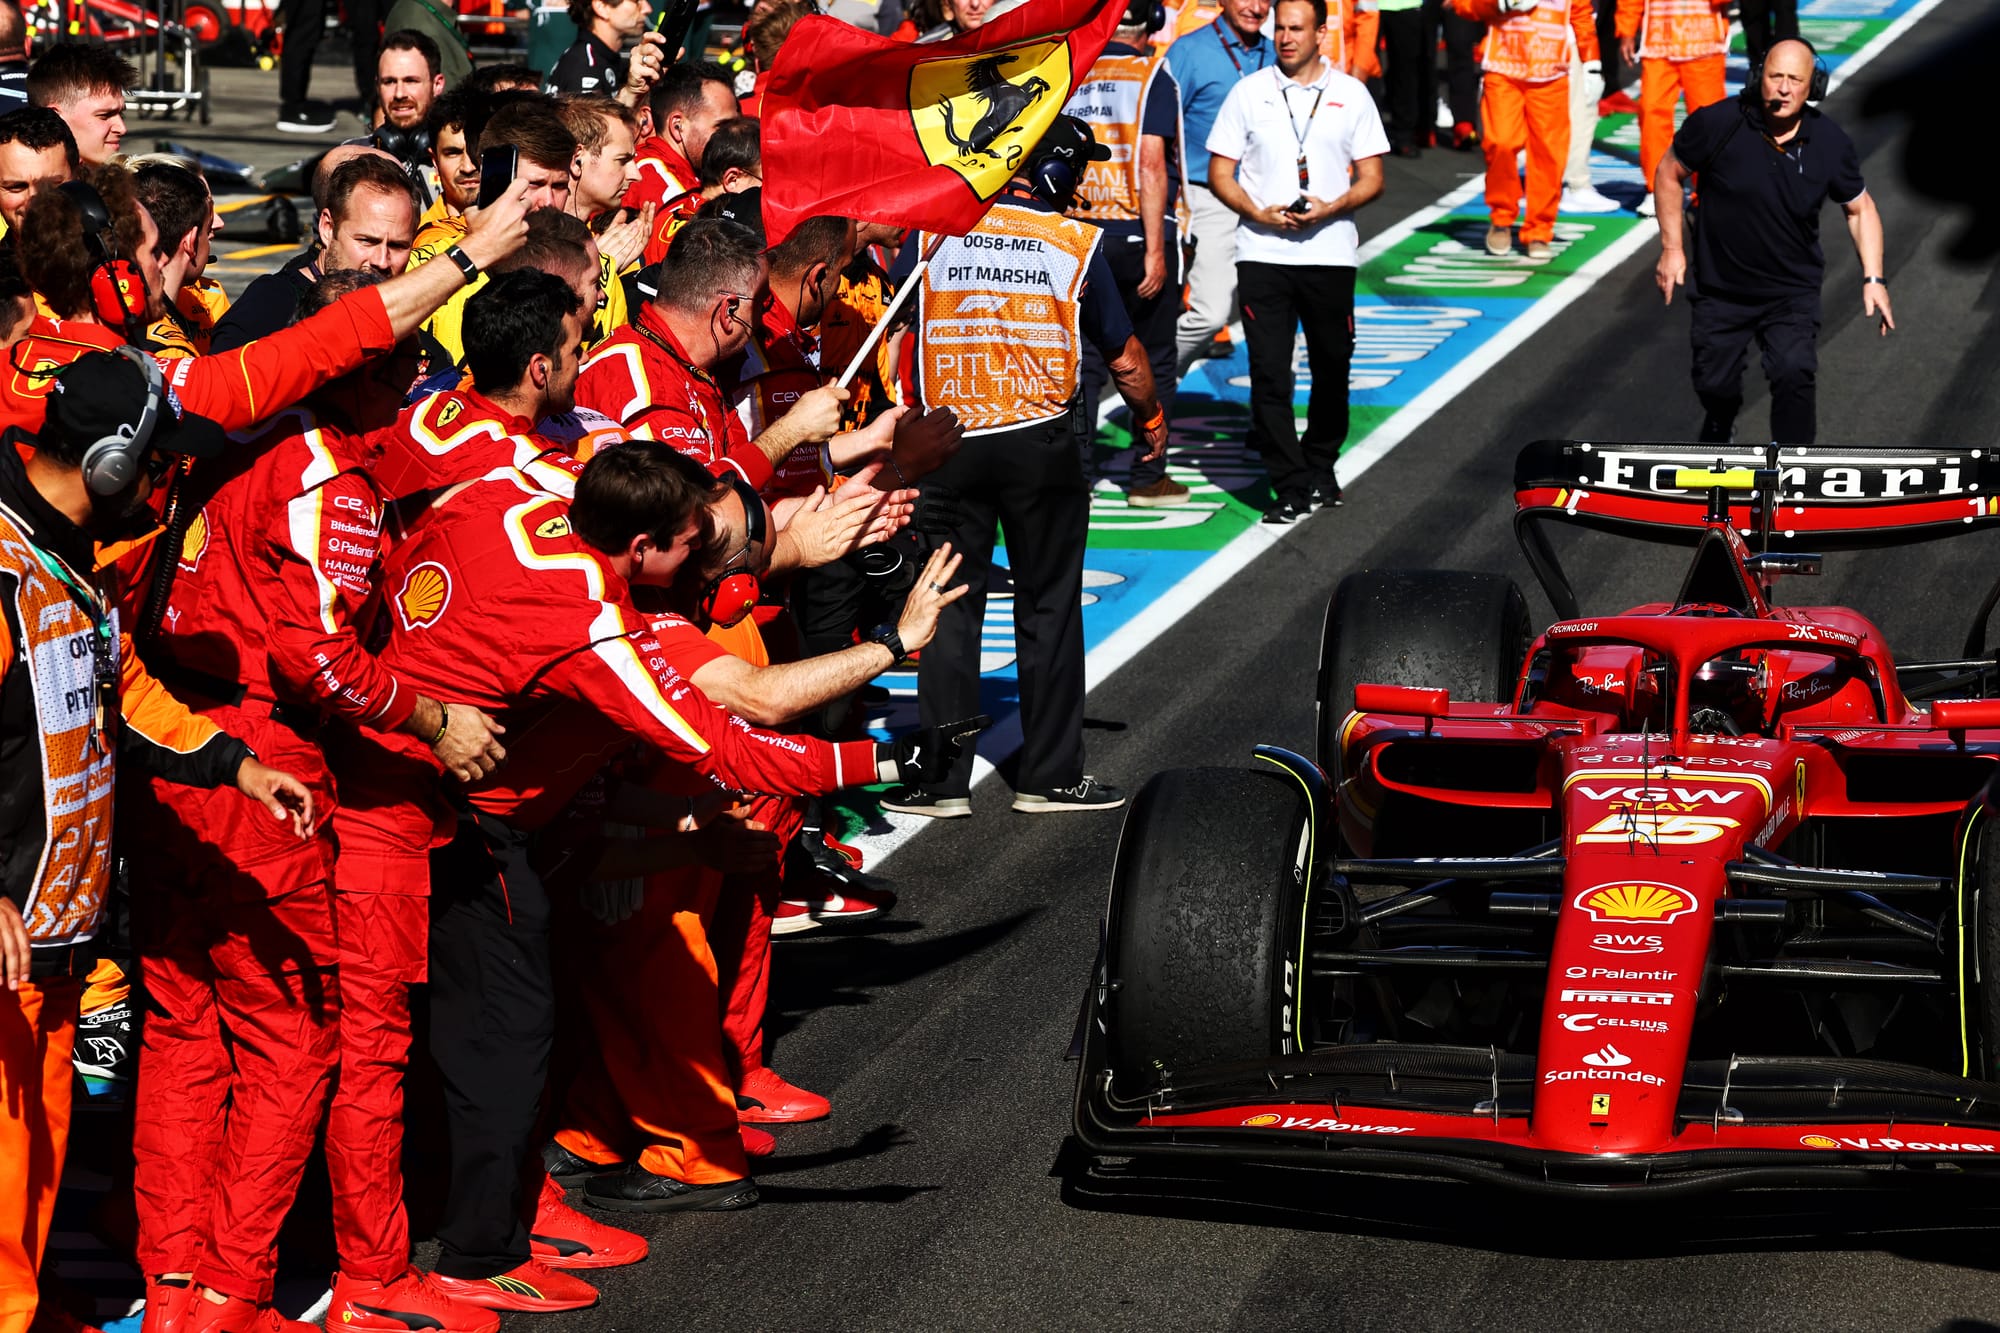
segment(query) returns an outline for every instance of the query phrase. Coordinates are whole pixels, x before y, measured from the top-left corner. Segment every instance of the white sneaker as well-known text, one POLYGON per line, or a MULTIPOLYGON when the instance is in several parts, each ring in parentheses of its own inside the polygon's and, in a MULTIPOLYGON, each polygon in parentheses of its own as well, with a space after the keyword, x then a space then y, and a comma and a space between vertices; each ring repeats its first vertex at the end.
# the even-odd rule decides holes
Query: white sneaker
POLYGON ((1579 188, 1564 188, 1559 207, 1561 213, 1598 214, 1619 211, 1624 207, 1617 201, 1601 193, 1592 185, 1587 184, 1579 188))
POLYGON ((1637 214, 1642 217, 1652 218, 1657 216, 1657 207, 1654 195, 1648 192, 1636 207, 1637 214))

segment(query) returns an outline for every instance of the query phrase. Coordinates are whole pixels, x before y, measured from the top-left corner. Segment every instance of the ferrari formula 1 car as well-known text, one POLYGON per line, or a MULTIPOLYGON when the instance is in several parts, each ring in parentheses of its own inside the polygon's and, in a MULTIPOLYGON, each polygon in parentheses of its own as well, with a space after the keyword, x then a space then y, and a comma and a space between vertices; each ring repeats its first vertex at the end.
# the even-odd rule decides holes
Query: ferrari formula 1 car
POLYGON ((1995 828, 2000 678, 1984 635, 2000 586, 1981 605, 1961 660, 1897 663, 1871 621, 1849 608, 1774 605, 1779 580, 1818 572, 1821 552, 1911 542, 1989 525, 2000 513, 2000 461, 1981 452, 1539 442, 1516 461, 1517 537, 1561 619, 1533 636, 1520 589, 1494 573, 1360 572, 1338 586, 1326 619, 1319 677, 1319 761, 1261 746, 1252 767, 1165 771, 1146 784, 1124 824, 1083 1032, 1076 1138, 1093 1163, 1214 1160, 1462 1178, 1565 1191, 1960 1178, 2000 1170, 2000 843, 1995 828), (1672 599, 1584 619, 1547 535, 1550 522, 1693 546, 1692 562, 1672 599))

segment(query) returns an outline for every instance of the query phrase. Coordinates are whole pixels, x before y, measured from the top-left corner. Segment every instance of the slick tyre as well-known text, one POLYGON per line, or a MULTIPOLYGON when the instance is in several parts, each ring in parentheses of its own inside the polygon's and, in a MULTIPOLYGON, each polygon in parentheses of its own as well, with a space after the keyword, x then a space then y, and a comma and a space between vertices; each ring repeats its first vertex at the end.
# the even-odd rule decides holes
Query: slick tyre
POLYGON ((1124 1100, 1146 1096, 1175 1071, 1211 1064, 1265 1058, 1280 1051, 1293 978, 1287 963, 1298 943, 1306 801, 1296 782, 1281 773, 1202 767, 1159 773, 1138 793, 1123 828, 1113 878, 1108 924, 1105 1011, 1114 1094, 1124 1100))
POLYGON ((1510 700, 1532 631, 1524 596, 1512 580, 1500 575, 1446 570, 1363 570, 1344 578, 1331 598, 1325 618, 1316 698, 1318 761, 1336 783, 1339 779, 1339 733, 1354 704, 1354 686, 1364 683, 1449 689, 1452 700, 1495 703, 1510 700))
POLYGON ((1965 1076, 2000 1082, 2000 780, 1993 781, 1969 804, 1958 829, 1955 895, 1946 919, 1956 921, 1957 949, 1949 935, 1945 941, 1948 974, 1955 969, 1960 1008, 1960 1028, 1946 1064, 1959 1066, 1965 1076))

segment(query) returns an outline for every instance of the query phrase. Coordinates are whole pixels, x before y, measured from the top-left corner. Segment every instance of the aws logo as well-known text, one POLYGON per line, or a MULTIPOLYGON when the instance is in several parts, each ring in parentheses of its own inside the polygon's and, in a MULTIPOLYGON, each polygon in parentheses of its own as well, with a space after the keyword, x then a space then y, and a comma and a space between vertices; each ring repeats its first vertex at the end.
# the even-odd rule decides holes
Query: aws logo
POLYGON ((912 69, 909 94, 912 122, 928 162, 949 167, 962 176, 981 199, 992 199, 1008 183, 1027 151, 1039 141, 1070 96, 1073 78, 1067 39, 1043 42, 974 57, 925 61, 912 69))
POLYGON ((448 605, 453 590, 448 572, 439 563, 426 561, 412 568, 406 575, 394 599, 400 621, 405 630, 425 629, 437 623, 448 605))

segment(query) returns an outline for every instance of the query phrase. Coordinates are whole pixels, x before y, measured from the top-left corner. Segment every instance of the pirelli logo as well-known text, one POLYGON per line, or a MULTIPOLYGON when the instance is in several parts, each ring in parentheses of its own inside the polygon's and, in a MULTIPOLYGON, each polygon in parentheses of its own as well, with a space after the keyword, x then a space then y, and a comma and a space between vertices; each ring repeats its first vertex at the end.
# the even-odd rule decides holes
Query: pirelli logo
POLYGON ((1605 1004, 1668 1005, 1674 1002, 1675 996, 1668 992, 1644 992, 1620 990, 1580 989, 1563 989, 1561 993, 1561 1001, 1566 1002, 1605 1004))

